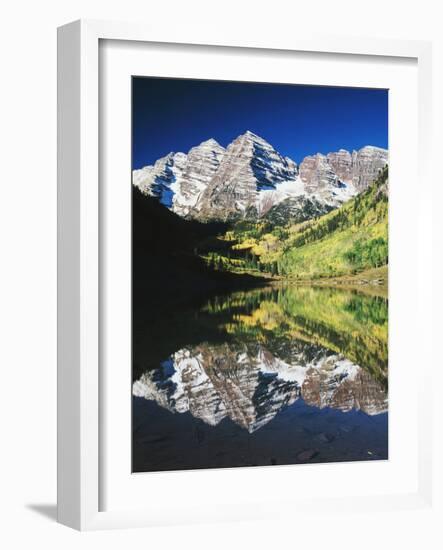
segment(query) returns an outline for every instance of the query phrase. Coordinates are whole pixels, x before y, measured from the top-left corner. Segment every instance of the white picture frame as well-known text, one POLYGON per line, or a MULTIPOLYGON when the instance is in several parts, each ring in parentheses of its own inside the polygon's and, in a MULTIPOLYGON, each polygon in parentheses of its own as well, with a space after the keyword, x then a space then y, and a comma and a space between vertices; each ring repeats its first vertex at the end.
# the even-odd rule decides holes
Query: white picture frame
MULTIPOLYGON (((304 35, 299 32, 293 37, 269 37, 255 36, 252 30, 242 37, 206 36, 203 29, 200 34, 187 35, 186 29, 169 34, 143 25, 112 22, 79 21, 60 27, 58 34, 58 221, 58 468, 58 519, 60 523, 82 530, 236 519, 261 518, 267 497, 248 508, 221 506, 215 510, 192 508, 166 515, 161 507, 156 511, 151 508, 130 506, 125 503, 108 511, 101 508, 102 456, 103 449, 101 432, 103 408, 100 402, 102 369, 100 352, 101 312, 100 270, 101 266, 100 213, 102 207, 99 182, 100 131, 99 124, 100 100, 99 90, 100 58, 100 40, 124 41, 129 44, 146 43, 185 45, 193 44, 209 54, 212 47, 228 48, 231 56, 246 49, 279 52, 284 59, 285 52, 327 53, 339 56, 370 56, 415 60, 418 70, 418 180, 429 189, 431 180, 429 163, 431 114, 431 45, 426 42, 380 40, 304 35)), ((417 386, 418 412, 418 471, 416 488, 406 493, 401 491, 383 495, 365 495, 341 497, 331 494, 327 502, 323 497, 303 498, 302 505, 304 512, 332 505, 344 512, 358 505, 367 510, 430 507, 432 494, 431 442, 430 419, 432 406, 423 391, 423 382, 417 386)), ((432 235, 432 221, 424 215, 420 228, 418 247, 432 235)), ((430 253, 427 248, 422 248, 419 275, 423 281, 427 278, 425 255, 430 253)), ((423 366, 425 382, 430 385, 431 359, 423 366)), ((209 483, 216 472, 204 472, 204 484, 209 483)), ((428 308, 424 301, 422 289, 419 307, 428 308)), ((300 503, 288 499, 289 503, 300 507, 300 503)))

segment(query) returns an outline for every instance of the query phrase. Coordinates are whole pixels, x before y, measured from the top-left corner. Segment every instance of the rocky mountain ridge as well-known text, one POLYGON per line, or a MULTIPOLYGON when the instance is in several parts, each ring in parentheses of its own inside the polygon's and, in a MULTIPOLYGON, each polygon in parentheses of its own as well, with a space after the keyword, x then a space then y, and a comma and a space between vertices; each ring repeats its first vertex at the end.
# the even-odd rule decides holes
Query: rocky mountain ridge
POLYGON ((210 220, 257 219, 268 215, 285 219, 288 215, 300 220, 309 218, 308 212, 313 211, 319 215, 339 206, 368 187, 388 162, 388 151, 370 145, 352 153, 343 149, 324 155, 319 153, 305 158, 298 166, 291 158, 282 156, 268 141, 247 130, 225 148, 212 138, 191 149, 188 153, 170 153, 152 165, 133 171, 133 184, 146 194, 155 197, 165 206, 182 217, 206 221, 210 220))

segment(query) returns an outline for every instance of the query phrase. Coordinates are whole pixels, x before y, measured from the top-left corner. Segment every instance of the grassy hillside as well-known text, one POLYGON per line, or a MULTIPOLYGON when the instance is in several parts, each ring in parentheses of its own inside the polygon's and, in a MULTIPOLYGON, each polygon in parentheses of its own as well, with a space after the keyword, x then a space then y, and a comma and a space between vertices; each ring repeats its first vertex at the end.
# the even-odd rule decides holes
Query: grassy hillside
POLYGON ((330 278, 356 274, 362 271, 387 265, 388 259, 388 202, 387 197, 388 171, 386 168, 374 183, 363 193, 348 202, 341 207, 322 216, 305 222, 279 227, 264 221, 255 224, 248 222, 239 223, 225 234, 224 239, 232 243, 230 254, 221 256, 218 252, 209 254, 205 259, 221 269, 265 272, 287 278, 306 279, 315 279, 330 278))

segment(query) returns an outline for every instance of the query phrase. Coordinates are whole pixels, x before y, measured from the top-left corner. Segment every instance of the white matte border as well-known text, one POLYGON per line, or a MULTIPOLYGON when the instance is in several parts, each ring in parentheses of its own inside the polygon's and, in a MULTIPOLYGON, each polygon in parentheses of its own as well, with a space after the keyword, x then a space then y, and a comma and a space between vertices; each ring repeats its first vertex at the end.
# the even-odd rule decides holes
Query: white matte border
POLYGON ((418 490, 418 427, 417 382, 420 347, 418 310, 423 283, 418 277, 420 219, 417 215, 417 105, 417 64, 413 60, 294 52, 246 51, 231 49, 104 41, 100 49, 101 87, 101 192, 104 206, 102 283, 103 289, 102 330, 103 436, 101 506, 106 511, 141 508, 179 520, 186 514, 192 517, 208 513, 203 503, 212 502, 214 516, 240 515, 246 508, 249 512, 288 500, 288 486, 295 489, 290 501, 299 508, 305 500, 413 493, 418 490), (364 87, 389 89, 390 169, 390 285, 389 375, 390 379, 389 461, 209 470, 131 474, 131 335, 130 262, 131 138, 131 75, 214 79, 364 87), (171 495, 186 495, 186 511, 181 499, 171 501, 171 495))

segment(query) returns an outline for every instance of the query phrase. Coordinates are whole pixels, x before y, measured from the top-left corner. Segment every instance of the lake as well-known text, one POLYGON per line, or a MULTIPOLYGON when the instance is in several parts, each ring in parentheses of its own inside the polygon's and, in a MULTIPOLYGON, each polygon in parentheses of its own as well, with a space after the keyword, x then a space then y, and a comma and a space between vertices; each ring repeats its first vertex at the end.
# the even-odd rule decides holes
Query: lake
POLYGON ((134 318, 133 381, 133 472, 140 472, 189 469, 388 459, 388 301, 386 296, 349 289, 282 284, 267 287, 218 295, 189 305, 185 300, 177 307, 165 307, 159 312, 138 312, 134 318))

